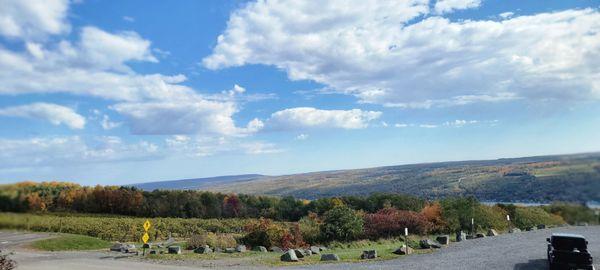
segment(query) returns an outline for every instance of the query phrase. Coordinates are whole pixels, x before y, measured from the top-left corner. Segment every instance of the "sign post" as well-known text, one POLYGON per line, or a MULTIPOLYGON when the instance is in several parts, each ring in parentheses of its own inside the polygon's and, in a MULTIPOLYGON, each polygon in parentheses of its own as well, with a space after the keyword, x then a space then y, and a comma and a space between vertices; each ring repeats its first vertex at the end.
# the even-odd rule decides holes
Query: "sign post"
POLYGON ((474 218, 471 218, 471 235, 475 235, 474 230, 474 218))
POLYGON ((508 223, 509 231, 509 233, 511 229, 512 231, 511 220, 510 222, 510 217, 507 213, 506 218, 508 223))
POLYGON ((149 246, 147 243, 149 239, 148 231, 151 226, 151 224, 149 220, 146 220, 143 225, 144 231, 145 231, 143 237, 142 235, 142 240, 144 244, 143 245, 143 255, 145 256, 146 247, 147 249, 149 246))
POLYGON ((404 232, 404 243, 407 248, 408 248, 408 238, 407 240, 408 234, 408 228, 405 227, 404 232))

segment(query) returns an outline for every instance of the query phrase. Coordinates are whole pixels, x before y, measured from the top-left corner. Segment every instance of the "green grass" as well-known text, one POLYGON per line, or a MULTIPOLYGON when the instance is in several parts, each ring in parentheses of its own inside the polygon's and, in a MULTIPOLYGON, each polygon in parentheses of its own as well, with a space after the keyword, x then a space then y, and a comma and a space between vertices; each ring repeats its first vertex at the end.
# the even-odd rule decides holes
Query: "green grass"
POLYGON ((85 250, 95 250, 107 248, 110 246, 110 242, 109 242, 92 237, 79 235, 62 235, 55 238, 40 240, 32 243, 31 246, 36 249, 47 251, 62 251, 85 250))
MULTIPOLYGON (((181 255, 165 254, 148 255, 148 259, 155 260, 208 260, 231 259, 243 260, 258 265, 281 266, 326 263, 336 263, 334 262, 320 262, 320 255, 307 256, 299 262, 284 262, 280 261, 281 253, 275 253, 273 252, 265 253, 249 251, 244 253, 234 253, 230 254, 224 253, 198 254, 185 250, 181 255)), ((360 259, 363 250, 369 250, 374 249, 377 251, 379 258, 373 260, 388 260, 403 257, 400 255, 393 254, 392 252, 402 245, 403 241, 393 240, 386 240, 372 241, 363 240, 349 243, 336 243, 334 248, 328 249, 322 253, 333 253, 338 255, 341 262, 352 262, 365 261, 360 259)), ((431 252, 428 250, 421 250, 415 249, 415 253, 422 253, 431 252)))

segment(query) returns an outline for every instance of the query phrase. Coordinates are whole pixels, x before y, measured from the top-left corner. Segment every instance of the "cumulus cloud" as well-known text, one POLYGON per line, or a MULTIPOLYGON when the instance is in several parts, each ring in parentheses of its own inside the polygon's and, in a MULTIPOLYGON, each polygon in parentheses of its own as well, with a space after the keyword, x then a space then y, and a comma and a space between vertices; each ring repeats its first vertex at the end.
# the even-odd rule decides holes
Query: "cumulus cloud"
POLYGON ((130 144, 123 142, 120 138, 111 136, 103 137, 98 137, 87 141, 78 136, 71 136, 69 137, 40 137, 24 139, 4 139, 0 138, 0 168, 40 167, 49 166, 58 166, 73 165, 96 162, 108 162, 128 160, 141 160, 157 158, 160 156, 156 145, 143 141, 136 143, 130 144))
POLYGON ((268 122, 271 128, 276 129, 293 129, 316 128, 330 128, 357 129, 366 128, 371 121, 379 118, 382 113, 377 111, 364 111, 359 109, 345 110, 323 110, 310 107, 296 107, 278 111, 272 114, 268 122))
POLYGON ((69 4, 69 0, 46 0, 42 1, 32 0, 0 0, 0 30, 0 35, 11 38, 28 39, 38 39, 46 36, 64 33, 69 31, 70 26, 66 20, 69 4))
MULTIPOLYGON (((85 27, 81 30, 79 40, 75 42, 61 41, 54 43, 41 43, 27 42, 25 51, 17 51, 0 48, 0 67, 3 71, 0 75, 0 94, 51 93, 64 93, 101 98, 112 102, 111 108, 123 115, 132 132, 136 134, 187 134, 206 133, 222 135, 243 135, 258 131, 261 127, 262 122, 253 121, 245 127, 237 127, 232 117, 238 112, 238 97, 246 91, 242 86, 235 85, 231 91, 226 91, 219 95, 202 95, 191 88, 182 84, 187 78, 183 75, 139 74, 129 69, 128 64, 133 61, 157 62, 152 53, 151 42, 144 39, 134 32, 122 32, 110 33, 94 27, 85 27)), ((108 122, 103 122, 103 128, 111 128, 108 122)))
POLYGON ((118 127, 122 125, 122 123, 120 122, 115 122, 111 121, 109 116, 107 115, 103 115, 103 117, 100 123, 101 123, 101 127, 105 130, 110 130, 118 127))
POLYGON ((48 121, 54 125, 65 125, 72 129, 83 129, 85 125, 86 121, 84 117, 77 113, 71 108, 55 104, 47 103, 33 103, 31 104, 1 108, 0 109, 0 116, 20 117, 36 119, 40 119, 48 121))
POLYGON ((438 0, 435 4, 434 8, 437 13, 439 14, 448 13, 452 12, 456 10, 468 9, 478 7, 481 5, 481 0, 438 0))
MULTIPOLYGON (((289 78, 296 80, 309 79, 323 84, 332 91, 356 96, 361 102, 392 105, 406 108, 463 105, 478 102, 498 102, 519 99, 532 100, 580 100, 600 98, 600 14, 597 9, 568 10, 507 18, 502 20, 475 20, 453 21, 430 12, 428 1, 355 1, 351 3, 330 1, 326 4, 307 1, 259 1, 248 4, 232 13, 225 30, 218 38, 212 54, 202 60, 205 67, 215 69, 252 64, 272 65, 285 71, 289 78)), ((447 0, 437 2, 440 11, 477 6, 481 1, 447 0)))

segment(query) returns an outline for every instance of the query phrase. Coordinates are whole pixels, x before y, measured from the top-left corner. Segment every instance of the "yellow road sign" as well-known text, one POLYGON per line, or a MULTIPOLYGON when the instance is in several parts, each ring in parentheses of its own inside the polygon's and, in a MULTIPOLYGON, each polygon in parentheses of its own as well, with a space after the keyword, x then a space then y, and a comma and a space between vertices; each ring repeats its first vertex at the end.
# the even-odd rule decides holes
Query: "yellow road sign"
POLYGON ((148 220, 147 219, 143 225, 145 231, 148 231, 151 225, 150 221, 148 220))
POLYGON ((143 237, 142 235, 142 240, 145 245, 147 243, 149 239, 149 235, 146 233, 144 233, 143 237))

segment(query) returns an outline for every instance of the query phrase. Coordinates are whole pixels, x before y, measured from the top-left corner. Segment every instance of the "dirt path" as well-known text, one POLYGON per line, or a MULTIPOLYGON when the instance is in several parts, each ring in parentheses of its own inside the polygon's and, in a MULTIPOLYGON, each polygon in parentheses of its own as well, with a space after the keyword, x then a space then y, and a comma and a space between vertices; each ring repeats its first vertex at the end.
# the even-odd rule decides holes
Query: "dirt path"
MULTIPOLYGON (((589 249, 595 260, 597 269, 599 269, 600 255, 600 226, 590 226, 588 227, 568 227, 513 234, 506 234, 495 237, 471 240, 453 244, 449 247, 427 254, 407 256, 394 260, 365 263, 347 264, 334 264, 291 267, 285 269, 459 269, 509 269, 513 270, 530 269, 546 269, 545 255, 546 249, 545 239, 553 232, 567 232, 585 235, 589 242, 589 249)), ((198 269, 241 269, 258 268, 237 264, 225 266, 215 261, 215 267, 205 267, 196 263, 181 261, 172 263, 176 265, 150 263, 131 258, 131 256, 113 252, 100 251, 80 252, 42 252, 24 249, 20 246, 35 240, 49 237, 51 234, 35 233, 0 232, 0 248, 12 250, 16 253, 11 257, 19 263, 18 269, 33 270, 47 269, 51 270, 76 269, 88 270, 105 269, 144 269, 155 270, 198 269)))

